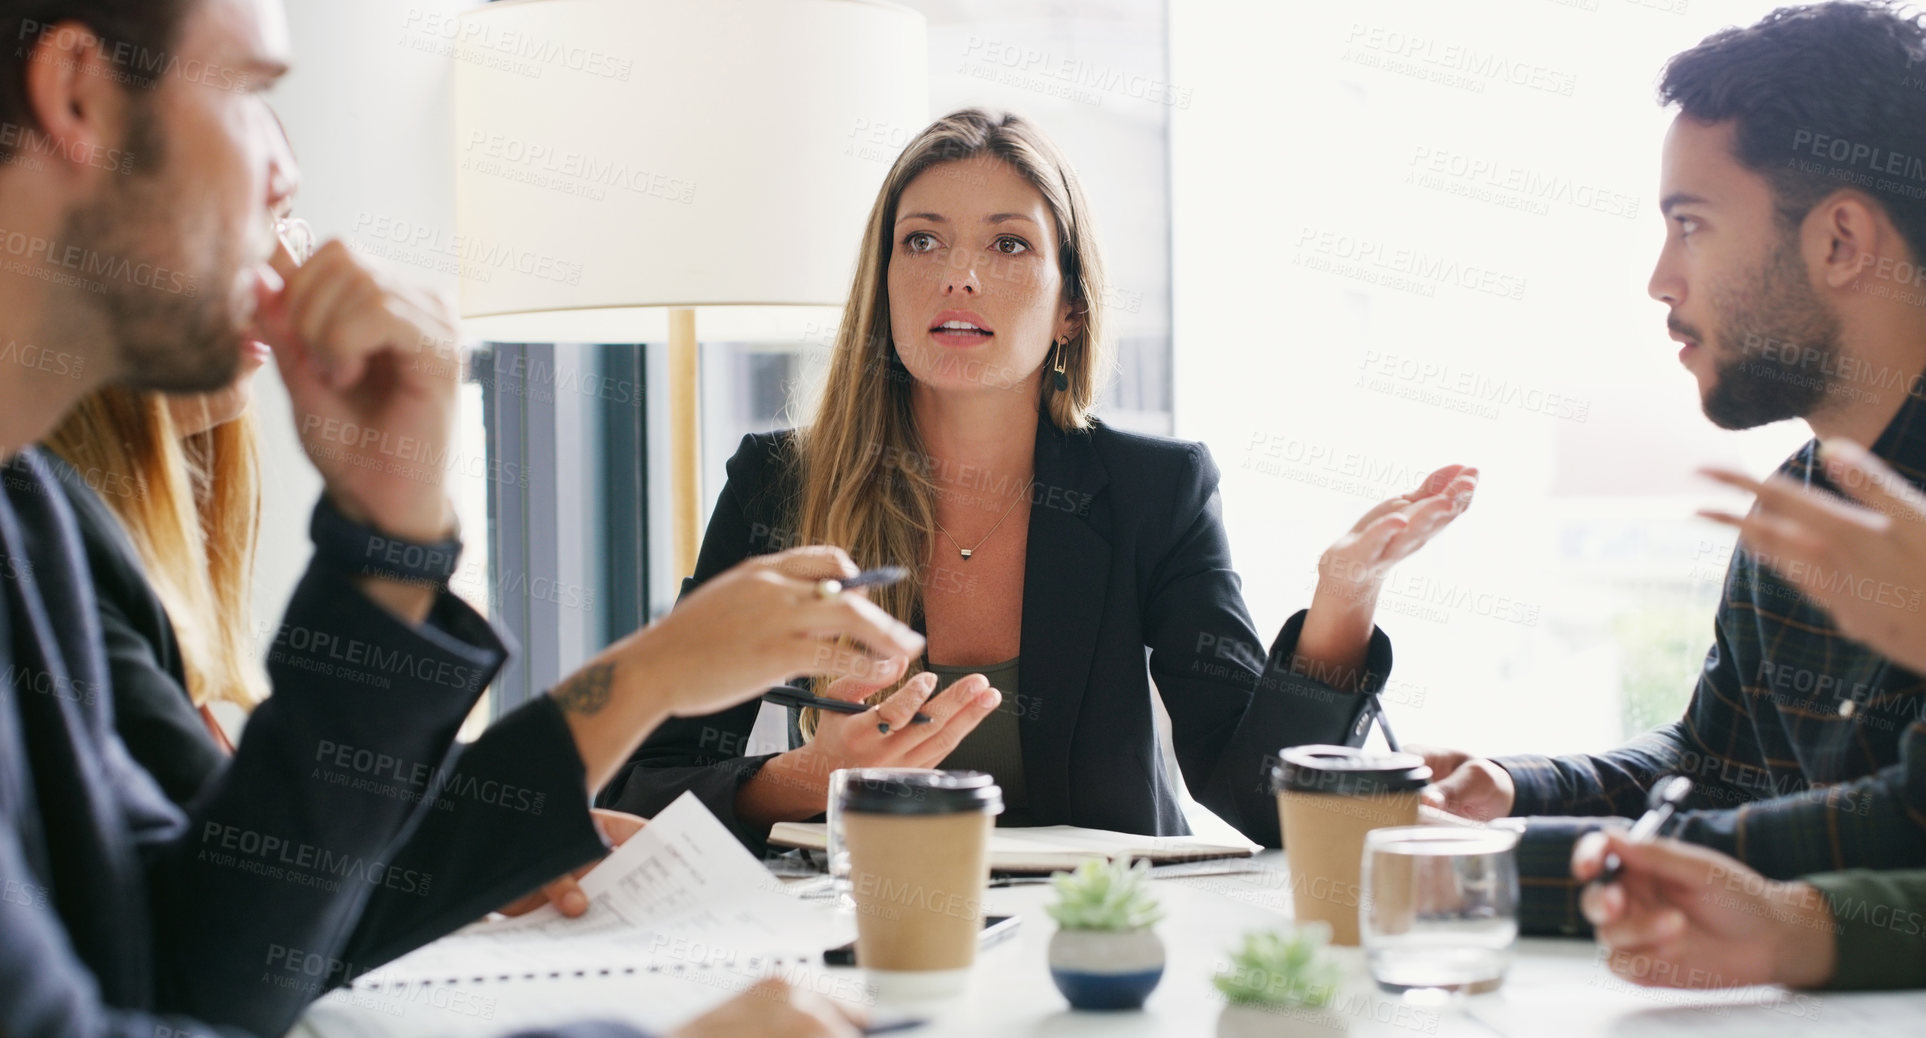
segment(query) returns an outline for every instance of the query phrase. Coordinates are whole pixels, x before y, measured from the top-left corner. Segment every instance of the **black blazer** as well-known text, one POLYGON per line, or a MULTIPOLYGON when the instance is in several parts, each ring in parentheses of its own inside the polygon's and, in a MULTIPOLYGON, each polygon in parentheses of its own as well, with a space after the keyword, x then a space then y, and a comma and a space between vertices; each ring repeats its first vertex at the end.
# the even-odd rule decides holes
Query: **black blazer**
MULTIPOLYGON (((1022 608, 1018 714, 1032 821, 1156 835, 1188 833, 1156 744, 1150 683, 1153 678, 1172 721, 1175 755, 1191 794, 1259 844, 1280 846, 1279 821, 1265 772, 1280 747, 1309 743, 1358 744, 1368 722, 1363 699, 1290 672, 1302 612, 1289 620, 1267 652, 1248 618, 1221 520, 1217 469, 1204 445, 1122 432, 1099 424, 1087 432, 1067 433, 1039 419, 1022 608)), ((671 720, 656 731, 602 792, 599 803, 648 815, 691 789, 753 849, 762 849, 768 830, 748 825, 734 812, 736 789, 769 758, 742 755, 760 704, 753 701, 714 715, 671 720)), ((795 490, 784 459, 789 433, 750 435, 727 465, 728 478, 705 536, 692 587, 749 556, 792 547, 795 490)), ((1392 665, 1389 638, 1374 630, 1363 687, 1379 688, 1392 665)))
MULTIPOLYGON (((381 956, 384 941, 363 934, 417 934, 450 911, 464 884, 507 864, 407 857, 411 840, 435 824, 492 826, 494 815, 530 809, 526 801, 469 808, 466 788, 447 792, 471 823, 439 821, 440 806, 349 768, 330 763, 342 746, 408 768, 443 769, 459 727, 507 651, 483 619, 446 593, 420 627, 405 626, 366 598, 350 581, 323 566, 310 566, 290 601, 268 668, 274 695, 255 712, 237 752, 184 811, 169 801, 116 735, 106 638, 78 526, 59 483, 36 452, 28 451, 0 471, 0 881, 0 1034, 25 1036, 203 1034, 213 1029, 279 1035, 326 985, 364 971, 363 953, 381 956), (412 863, 445 860, 430 873, 412 863)), ((600 848, 585 815, 558 807, 600 848)), ((585 845, 579 837, 550 849, 564 856, 585 845)), ((554 712, 528 715, 563 729, 554 712)), ((552 865, 556 874, 584 856, 552 865)))
POLYGON ((63 490, 72 509, 93 583, 108 668, 116 731, 139 764, 152 775, 170 801, 183 806, 190 802, 226 763, 227 757, 211 736, 186 691, 184 666, 175 632, 163 605, 147 579, 136 549, 118 519, 76 469, 54 454, 40 456, 63 490))

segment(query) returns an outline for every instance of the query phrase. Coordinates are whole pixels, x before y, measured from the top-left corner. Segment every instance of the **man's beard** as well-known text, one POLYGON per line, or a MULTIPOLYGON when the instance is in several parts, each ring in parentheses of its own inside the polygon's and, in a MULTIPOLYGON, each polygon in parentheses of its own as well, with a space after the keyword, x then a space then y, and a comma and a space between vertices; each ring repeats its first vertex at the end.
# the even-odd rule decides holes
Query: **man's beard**
POLYGON ((235 327, 228 299, 238 274, 237 250, 217 232, 210 237, 214 244, 198 274, 185 273, 182 262, 163 258, 193 251, 179 215, 193 195, 170 182, 165 170, 164 139, 151 112, 135 111, 125 149, 142 165, 134 171, 117 175, 94 202, 69 213, 59 240, 76 247, 102 272, 94 278, 104 291, 81 293, 80 300, 95 300, 121 367, 119 382, 132 388, 177 393, 205 392, 223 387, 234 379, 240 367, 241 330, 235 327))
POLYGON ((1716 378, 1701 402, 1706 416, 1722 429, 1747 429, 1785 419, 1810 417, 1837 387, 1840 353, 1838 320, 1813 291, 1795 241, 1789 237, 1779 245, 1757 276, 1747 279, 1748 290, 1714 293, 1712 300, 1718 326, 1716 343, 1701 340, 1710 350, 1716 378))

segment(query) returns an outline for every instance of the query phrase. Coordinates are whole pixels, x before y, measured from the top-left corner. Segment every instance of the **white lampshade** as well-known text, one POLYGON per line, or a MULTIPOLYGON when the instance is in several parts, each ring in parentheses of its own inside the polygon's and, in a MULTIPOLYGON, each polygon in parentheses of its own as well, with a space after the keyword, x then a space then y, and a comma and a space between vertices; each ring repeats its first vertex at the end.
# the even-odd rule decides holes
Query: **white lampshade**
POLYGON ((928 120, 925 19, 913 10, 874 0, 509 0, 464 13, 456 41, 457 212, 464 328, 470 337, 502 341, 661 342, 670 308, 695 309, 702 340, 797 339, 808 325, 833 326, 849 289, 857 246, 877 190, 895 154, 928 120))

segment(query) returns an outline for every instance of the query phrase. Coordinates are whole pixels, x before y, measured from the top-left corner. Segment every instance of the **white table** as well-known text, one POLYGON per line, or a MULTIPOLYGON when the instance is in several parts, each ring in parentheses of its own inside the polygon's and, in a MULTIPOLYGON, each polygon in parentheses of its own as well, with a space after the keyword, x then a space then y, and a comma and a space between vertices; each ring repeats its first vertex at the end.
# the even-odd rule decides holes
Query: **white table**
MULTIPOLYGON (((1440 1036, 1588 1038, 1602 1036, 1721 1038, 1726 1035, 1829 1036, 1861 1032, 1868 1038, 1926 1033, 1926 993, 1792 993, 1765 988, 1703 993, 1640 989, 1618 980, 1600 963, 1594 944, 1574 940, 1521 939, 1512 970, 1501 990, 1435 1009, 1377 993, 1356 950, 1340 950, 1350 978, 1335 1005, 1348 1017, 1354 1038, 1440 1036)), ((1211 1036, 1224 1003, 1209 981, 1244 930, 1279 926, 1290 918, 1289 888, 1280 851, 1259 858, 1260 872, 1155 881, 1167 915, 1160 928, 1169 961, 1163 981, 1140 1013, 1072 1013, 1049 979, 1045 953, 1054 925, 1043 910, 1052 892, 1043 884, 989 890, 985 909, 992 914, 1017 914, 1024 920, 1016 936, 982 953, 968 995, 913 1009, 931 1014, 931 1024, 908 1034, 924 1038, 1021 1038, 1029 1036, 1211 1036)), ((351 1004, 339 994, 318 1005, 295 1032, 315 1038, 358 1038, 363 1035, 499 1035, 513 1026, 603 1016, 676 986, 679 999, 721 1000, 751 977, 724 973, 702 976, 696 985, 656 977, 647 982, 621 977, 531 981, 519 989, 519 1007, 493 997, 487 988, 443 989, 401 1002, 351 1004)), ((806 970, 805 980, 828 995, 860 993, 860 970, 815 966, 806 970)))

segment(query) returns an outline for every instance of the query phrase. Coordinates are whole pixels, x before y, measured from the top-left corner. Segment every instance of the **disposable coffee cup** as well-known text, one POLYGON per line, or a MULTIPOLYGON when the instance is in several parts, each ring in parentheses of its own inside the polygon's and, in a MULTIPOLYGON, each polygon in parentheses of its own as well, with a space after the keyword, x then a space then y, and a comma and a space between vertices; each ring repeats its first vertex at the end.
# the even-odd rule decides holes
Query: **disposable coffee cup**
POLYGON ((954 994, 966 988, 975 956, 989 874, 988 847, 995 816, 1003 810, 1001 791, 988 773, 951 771, 869 777, 853 773, 842 785, 839 808, 857 922, 856 958, 879 995, 919 999, 954 994))
POLYGON ((1349 746, 1307 745, 1282 750, 1269 778, 1277 798, 1284 845, 1289 868, 1296 921, 1321 921, 1330 925, 1333 945, 1357 946, 1360 942, 1359 920, 1361 864, 1366 834, 1373 829, 1416 824, 1420 792, 1432 775, 1420 756, 1408 753, 1368 753, 1349 746))

